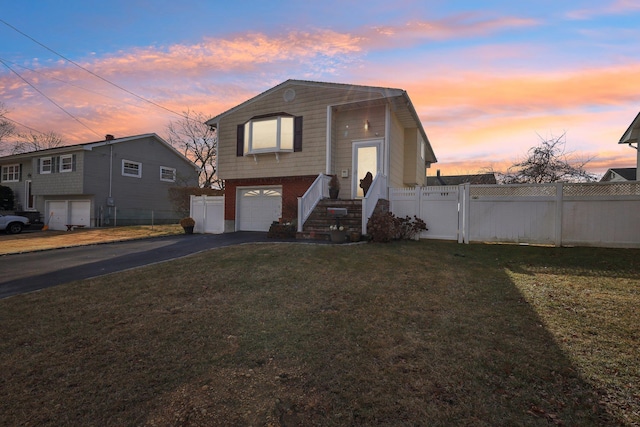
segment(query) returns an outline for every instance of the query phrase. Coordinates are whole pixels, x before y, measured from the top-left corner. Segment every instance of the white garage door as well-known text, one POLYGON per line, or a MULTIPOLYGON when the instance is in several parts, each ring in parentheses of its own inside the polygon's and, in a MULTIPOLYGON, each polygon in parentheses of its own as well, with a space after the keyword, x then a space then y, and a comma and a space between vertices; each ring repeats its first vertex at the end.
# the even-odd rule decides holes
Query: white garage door
POLYGON ((46 201, 47 211, 47 216, 45 220, 51 230, 67 230, 67 224, 90 226, 90 218, 91 202, 88 200, 78 200, 66 201, 46 201))
POLYGON ((282 192, 281 188, 271 188, 262 188, 240 189, 238 195, 238 209, 237 218, 239 219, 238 230, 247 231, 268 231, 270 226, 273 221, 278 221, 282 214, 282 192))

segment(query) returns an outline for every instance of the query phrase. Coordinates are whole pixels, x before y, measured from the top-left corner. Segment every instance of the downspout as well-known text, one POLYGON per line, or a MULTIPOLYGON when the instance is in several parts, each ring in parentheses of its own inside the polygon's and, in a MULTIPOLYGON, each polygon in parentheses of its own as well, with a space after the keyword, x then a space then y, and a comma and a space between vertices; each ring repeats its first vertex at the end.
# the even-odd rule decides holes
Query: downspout
POLYGON ((327 108, 327 112, 326 135, 326 162, 325 175, 331 175, 332 171, 331 170, 331 152, 332 146, 331 148, 332 138, 332 106, 328 105, 327 108))
POLYGON ((390 137, 391 117, 391 113, 390 104, 386 102, 385 111, 385 137, 383 143, 384 158, 383 167, 383 173, 386 177, 385 199, 389 199, 389 191, 390 181, 391 177, 389 176, 390 164, 390 137))
POLYGON ((108 196, 110 200, 112 197, 112 187, 113 167, 113 147, 114 146, 110 145, 110 159, 109 178, 109 187, 108 196))
POLYGON ((640 181, 640 151, 638 148, 638 146, 633 146, 632 143, 628 143, 629 146, 637 151, 637 155, 636 172, 636 181, 640 181))

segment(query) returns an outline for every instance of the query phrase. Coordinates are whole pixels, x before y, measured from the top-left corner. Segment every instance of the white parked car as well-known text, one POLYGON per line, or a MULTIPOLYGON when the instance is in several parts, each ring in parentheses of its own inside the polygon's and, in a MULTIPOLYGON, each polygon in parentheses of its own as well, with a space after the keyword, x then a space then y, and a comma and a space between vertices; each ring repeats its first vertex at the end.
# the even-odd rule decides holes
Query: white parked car
POLYGON ((24 228, 29 226, 30 224, 29 218, 21 216, 11 215, 4 215, 0 214, 0 231, 4 231, 8 234, 16 234, 21 232, 24 228))

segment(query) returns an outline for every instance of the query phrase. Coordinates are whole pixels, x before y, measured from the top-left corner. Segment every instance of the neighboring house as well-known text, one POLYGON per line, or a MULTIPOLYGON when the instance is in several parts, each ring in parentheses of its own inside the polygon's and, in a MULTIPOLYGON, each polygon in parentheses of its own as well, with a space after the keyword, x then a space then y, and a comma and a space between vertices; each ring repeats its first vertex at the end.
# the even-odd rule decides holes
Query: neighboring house
POLYGON ((632 181, 636 181, 637 172, 637 168, 612 168, 607 170, 607 171, 600 180, 600 182, 613 182, 632 181))
MULTIPOLYGON (((268 230, 273 220, 298 218, 298 199, 316 182, 334 174, 340 178, 340 199, 361 199, 364 193, 358 185, 368 171, 384 180, 384 188, 422 185, 426 184, 426 168, 437 161, 429 141, 406 91, 400 89, 295 80, 288 80, 205 122, 218 130, 218 174, 225 182, 225 231, 246 230, 268 230)), ((326 188, 322 188, 322 194, 327 195, 326 188)))
POLYGON ((475 185, 482 184, 497 184, 497 182, 494 173, 490 173, 467 175, 451 175, 447 176, 441 175, 439 169, 436 176, 432 177, 431 176, 427 177, 427 186, 456 185, 464 184, 467 183, 475 185))
POLYGON ((65 229, 70 224, 88 227, 108 225, 121 225, 147 223, 177 222, 178 217, 169 199, 168 191, 171 187, 187 185, 196 186, 198 181, 197 167, 155 133, 115 139, 111 134, 103 141, 80 144, 0 157, 0 184, 10 187, 13 191, 17 210, 26 213, 34 220, 39 218, 52 229, 65 229))
POLYGON ((636 176, 635 180, 637 180, 640 176, 637 172, 640 167, 640 150, 637 148, 640 146, 639 142, 640 130, 640 113, 635 117, 635 118, 622 136, 618 143, 621 144, 627 144, 636 150, 637 163, 636 164, 636 176))

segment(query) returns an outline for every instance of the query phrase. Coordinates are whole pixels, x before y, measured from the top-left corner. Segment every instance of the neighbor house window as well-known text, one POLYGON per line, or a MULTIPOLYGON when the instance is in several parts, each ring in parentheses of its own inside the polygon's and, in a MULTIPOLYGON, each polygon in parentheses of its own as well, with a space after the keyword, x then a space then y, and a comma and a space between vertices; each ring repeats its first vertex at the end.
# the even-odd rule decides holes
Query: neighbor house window
POLYGON ((62 155, 64 156, 60 156, 60 162, 59 169, 61 173, 69 172, 73 171, 73 155, 62 155))
POLYGON ((160 180, 162 181, 171 182, 175 182, 176 180, 176 169, 162 166, 160 168, 160 180))
POLYGON ((122 175, 125 176, 141 178, 142 174, 142 165, 141 163, 123 159, 122 162, 122 175))
POLYGON ((10 165, 2 166, 2 170, 1 177, 2 182, 18 182, 20 178, 20 164, 12 164, 10 165))
POLYGON ((41 158, 40 161, 40 166, 39 173, 42 174, 48 174, 52 173, 52 170, 53 160, 50 156, 45 158, 41 158))

